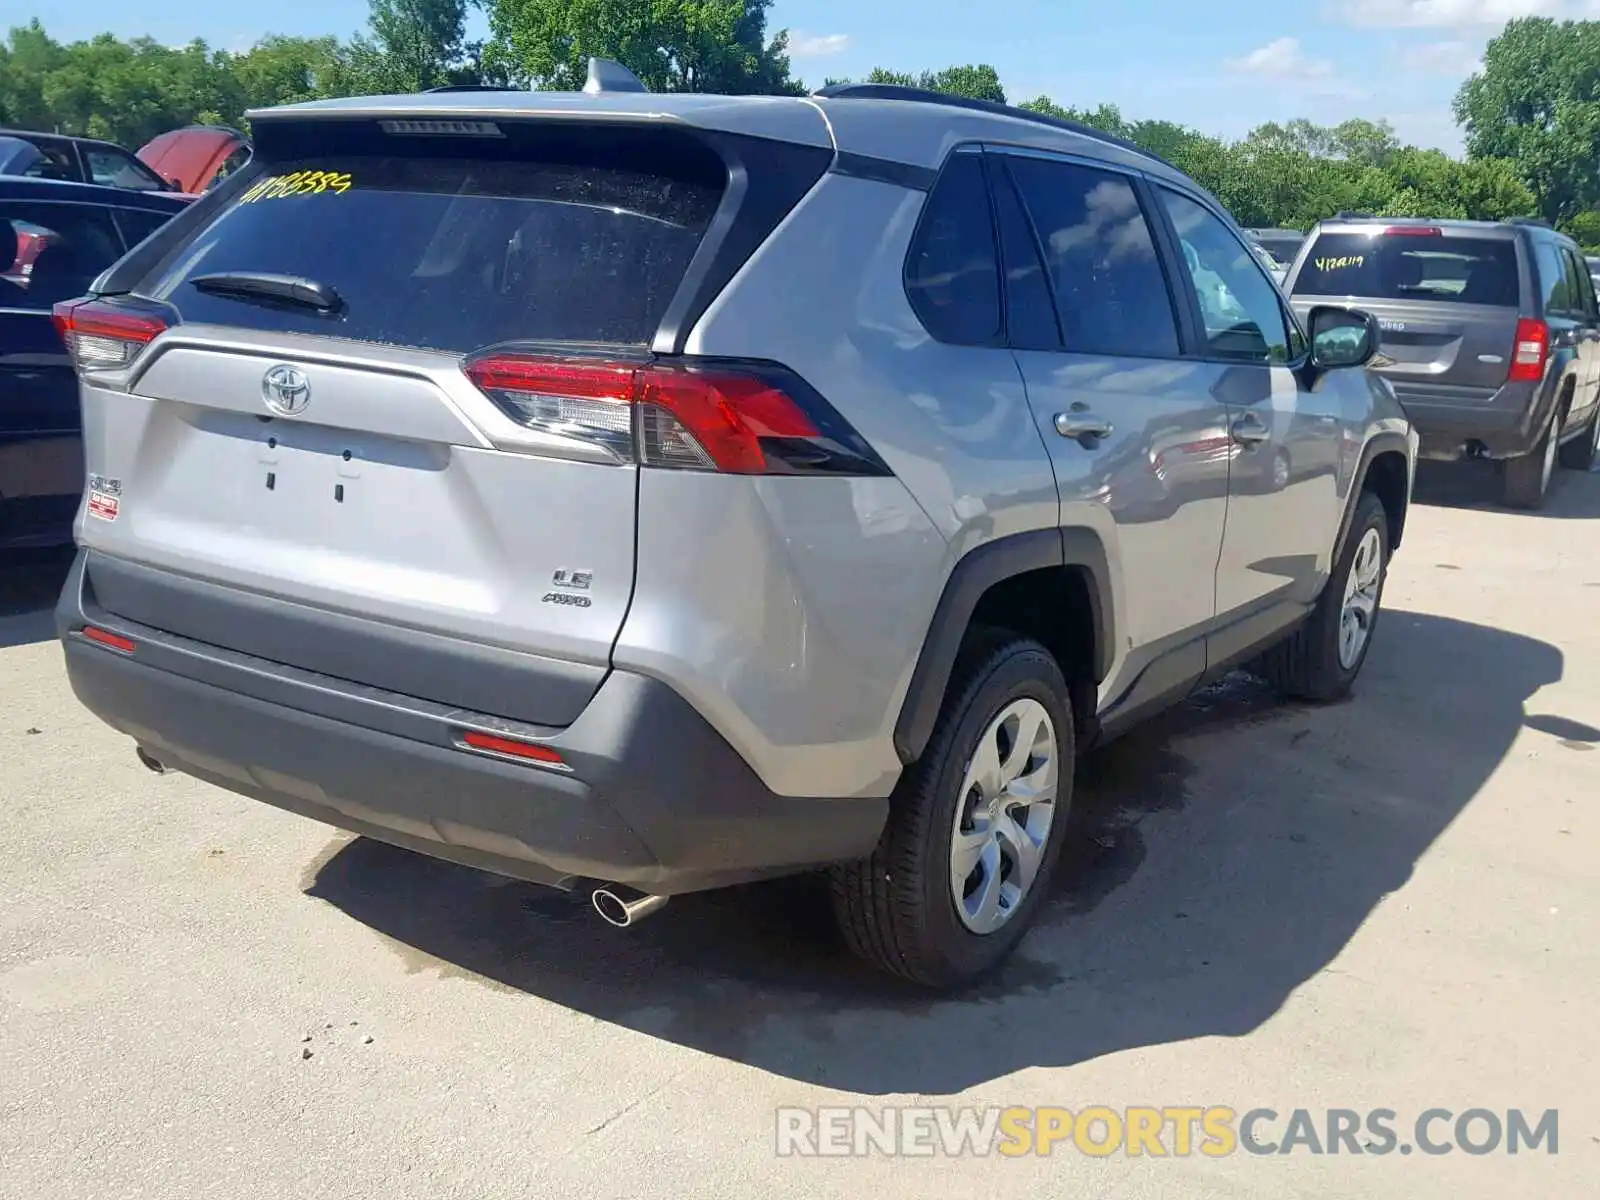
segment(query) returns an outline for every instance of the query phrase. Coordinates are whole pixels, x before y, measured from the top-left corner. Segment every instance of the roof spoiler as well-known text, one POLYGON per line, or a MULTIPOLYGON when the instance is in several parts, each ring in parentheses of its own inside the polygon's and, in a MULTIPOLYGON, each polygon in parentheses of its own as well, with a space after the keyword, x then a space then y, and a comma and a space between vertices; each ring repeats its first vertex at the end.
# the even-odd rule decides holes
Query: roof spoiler
POLYGON ((585 94, 594 95, 610 93, 646 93, 650 90, 627 67, 615 61, 597 57, 590 57, 588 64, 587 80, 582 90, 585 94))

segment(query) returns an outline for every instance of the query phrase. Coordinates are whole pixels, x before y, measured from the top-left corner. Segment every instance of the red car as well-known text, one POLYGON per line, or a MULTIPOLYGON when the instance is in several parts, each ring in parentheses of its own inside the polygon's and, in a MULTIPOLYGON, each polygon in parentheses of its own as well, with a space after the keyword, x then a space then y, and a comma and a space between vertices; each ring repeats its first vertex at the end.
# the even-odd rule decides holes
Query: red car
POLYGON ((199 194, 249 161, 253 148, 242 132, 225 126, 190 126, 160 135, 141 147, 137 154, 139 160, 187 194, 199 194))

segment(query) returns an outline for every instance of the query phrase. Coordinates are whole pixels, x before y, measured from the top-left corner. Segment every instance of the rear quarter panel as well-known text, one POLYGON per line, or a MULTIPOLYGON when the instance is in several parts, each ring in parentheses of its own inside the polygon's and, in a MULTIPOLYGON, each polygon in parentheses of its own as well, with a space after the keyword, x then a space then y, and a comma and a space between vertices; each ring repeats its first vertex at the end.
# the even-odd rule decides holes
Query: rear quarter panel
MULTIPOLYGON (((905 295, 901 269, 925 195, 887 183, 827 174, 732 281, 689 335, 688 353, 773 359, 799 372, 875 447, 896 478, 874 481, 771 480, 726 503, 721 520, 747 547, 738 555, 726 554, 711 532, 703 535, 728 596, 707 598, 723 627, 714 634, 693 615, 681 637, 653 609, 652 525, 657 519, 684 526, 684 516, 651 498, 666 495, 692 519, 711 520, 691 480, 641 479, 640 567, 635 605, 616 648, 616 665, 665 672, 660 643, 691 670, 677 685, 736 743, 771 788, 793 794, 884 794, 901 772, 892 732, 937 602, 956 560, 994 537, 1058 525, 1059 506, 1054 476, 1010 353, 940 345, 922 329, 905 295)), ((660 594, 685 594, 682 580, 660 594)))

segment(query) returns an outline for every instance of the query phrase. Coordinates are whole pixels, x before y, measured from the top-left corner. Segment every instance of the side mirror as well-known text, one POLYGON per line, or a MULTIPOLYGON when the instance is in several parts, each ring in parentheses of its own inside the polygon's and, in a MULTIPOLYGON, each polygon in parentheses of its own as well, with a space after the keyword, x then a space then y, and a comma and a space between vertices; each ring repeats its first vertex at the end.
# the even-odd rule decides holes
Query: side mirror
POLYGON ((1312 366, 1319 371, 1364 366, 1377 354, 1382 333, 1377 318, 1366 312, 1334 306, 1318 306, 1311 309, 1308 316, 1312 366))

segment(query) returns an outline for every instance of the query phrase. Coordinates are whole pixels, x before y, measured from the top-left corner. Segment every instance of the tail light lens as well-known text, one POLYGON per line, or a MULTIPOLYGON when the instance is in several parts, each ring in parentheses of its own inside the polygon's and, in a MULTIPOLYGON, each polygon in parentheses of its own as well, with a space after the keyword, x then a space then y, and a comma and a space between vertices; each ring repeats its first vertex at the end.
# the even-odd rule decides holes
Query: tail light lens
POLYGON ((83 374, 100 370, 119 370, 132 364, 147 345, 169 326, 161 313, 95 300, 75 300, 55 304, 53 311, 53 320, 78 371, 83 374))
POLYGON ((618 461, 656 467, 744 474, 830 474, 887 475, 889 470, 854 429, 794 373, 772 364, 730 363, 716 360, 635 362, 523 354, 493 354, 466 362, 467 376, 508 415, 525 427, 606 448, 618 461))
POLYGON ((1543 378, 1549 349, 1549 328, 1543 320, 1525 318, 1518 321, 1508 377, 1508 382, 1537 382, 1543 378))

